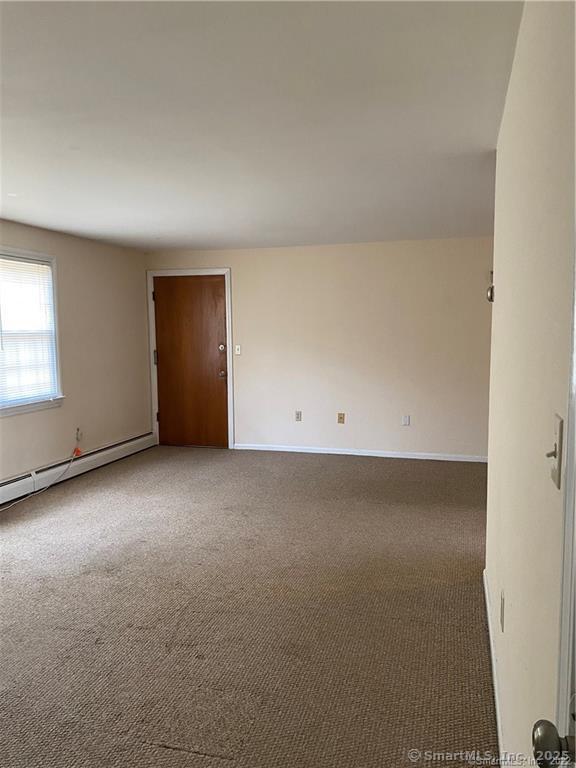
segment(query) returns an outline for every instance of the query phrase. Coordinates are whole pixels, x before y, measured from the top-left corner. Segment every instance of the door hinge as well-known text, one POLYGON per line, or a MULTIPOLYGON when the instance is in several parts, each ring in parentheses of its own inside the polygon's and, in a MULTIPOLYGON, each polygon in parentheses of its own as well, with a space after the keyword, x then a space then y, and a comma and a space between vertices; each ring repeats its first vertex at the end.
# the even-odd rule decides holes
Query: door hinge
POLYGON ((152 291, 152 300, 155 301, 155 291, 152 291))
POLYGON ((158 365, 158 354, 157 349, 154 349, 153 354, 153 360, 155 365, 158 365))
POLYGON ((156 421, 159 422, 159 413, 157 410, 156 415, 156 421))

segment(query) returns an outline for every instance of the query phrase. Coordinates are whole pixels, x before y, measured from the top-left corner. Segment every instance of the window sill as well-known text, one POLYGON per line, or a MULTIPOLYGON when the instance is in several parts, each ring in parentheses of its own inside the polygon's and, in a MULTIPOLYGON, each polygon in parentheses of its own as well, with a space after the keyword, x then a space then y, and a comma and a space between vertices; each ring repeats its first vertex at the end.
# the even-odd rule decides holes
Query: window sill
POLYGON ((4 417, 41 410, 58 407, 62 404, 65 396, 59 396, 53 398, 4 407, 0 407, 0 417, 4 417))

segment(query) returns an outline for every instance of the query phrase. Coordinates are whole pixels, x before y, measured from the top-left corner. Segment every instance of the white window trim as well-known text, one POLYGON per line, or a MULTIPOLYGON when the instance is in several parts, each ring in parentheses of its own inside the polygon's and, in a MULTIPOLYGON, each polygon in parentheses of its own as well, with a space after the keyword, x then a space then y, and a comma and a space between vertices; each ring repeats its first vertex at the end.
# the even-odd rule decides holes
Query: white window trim
POLYGON ((57 407, 61 406, 64 399, 64 395, 61 395, 53 398, 38 400, 15 405, 0 407, 0 418, 3 418, 21 413, 25 413, 57 407))
POLYGON ((35 263, 42 262, 50 264, 52 273, 52 282, 54 317, 54 325, 58 386, 58 394, 53 397, 26 401, 20 404, 0 406, 0 418, 51 408, 58 407, 62 404, 64 397, 62 387, 62 375, 61 371, 58 314, 57 273, 57 262, 54 256, 43 253, 0 245, 0 255, 14 258, 23 261, 29 261, 35 263))

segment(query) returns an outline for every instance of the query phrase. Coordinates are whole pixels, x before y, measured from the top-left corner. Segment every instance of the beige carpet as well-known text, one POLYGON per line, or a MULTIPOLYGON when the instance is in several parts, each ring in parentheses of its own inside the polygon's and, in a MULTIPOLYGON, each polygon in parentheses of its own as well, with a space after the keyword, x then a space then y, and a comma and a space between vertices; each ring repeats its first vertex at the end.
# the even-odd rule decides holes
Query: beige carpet
POLYGON ((0 516, 2 544, 1 768, 384 768, 409 765, 467 765, 469 758, 409 761, 407 750, 497 752, 487 633, 482 589, 485 469, 482 465, 353 457, 166 448, 156 448, 62 484, 0 516))

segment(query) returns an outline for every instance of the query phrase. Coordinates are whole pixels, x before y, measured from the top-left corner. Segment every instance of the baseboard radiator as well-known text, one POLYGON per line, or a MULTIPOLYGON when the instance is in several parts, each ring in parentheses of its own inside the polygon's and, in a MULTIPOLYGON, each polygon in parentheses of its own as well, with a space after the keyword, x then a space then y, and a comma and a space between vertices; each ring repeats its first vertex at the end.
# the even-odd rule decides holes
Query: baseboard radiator
POLYGON ((83 473, 151 447, 157 444, 156 436, 152 433, 142 435, 88 452, 75 459, 66 470, 70 460, 68 459, 37 469, 0 483, 0 505, 10 501, 33 493, 58 482, 66 480, 83 473))

